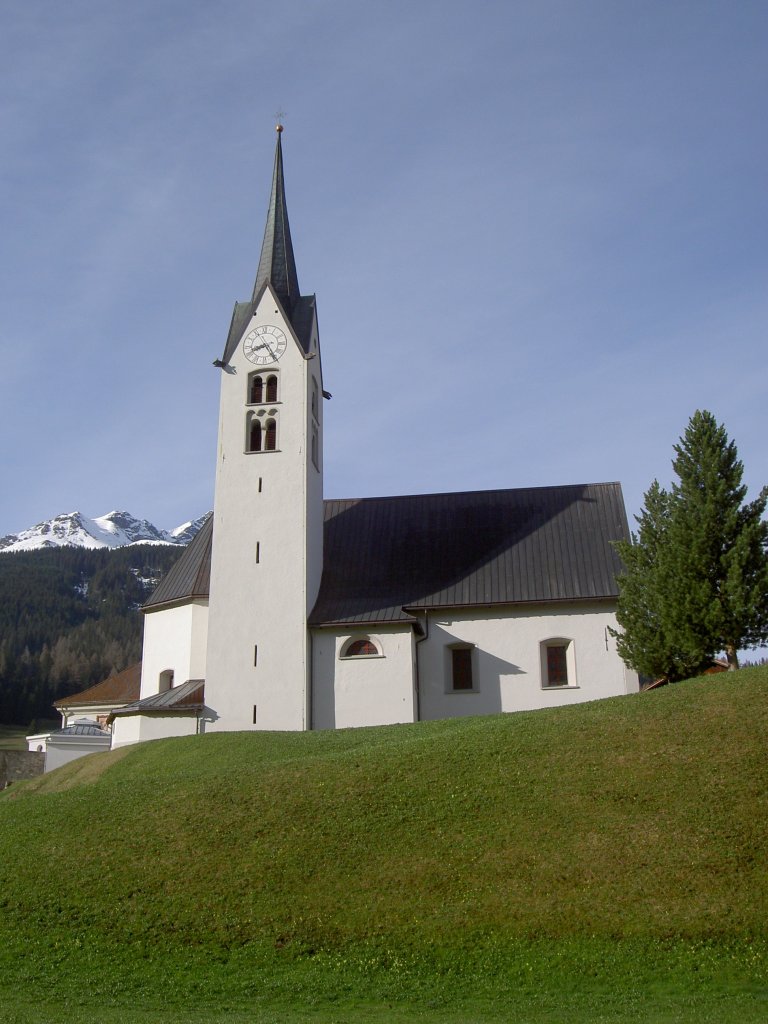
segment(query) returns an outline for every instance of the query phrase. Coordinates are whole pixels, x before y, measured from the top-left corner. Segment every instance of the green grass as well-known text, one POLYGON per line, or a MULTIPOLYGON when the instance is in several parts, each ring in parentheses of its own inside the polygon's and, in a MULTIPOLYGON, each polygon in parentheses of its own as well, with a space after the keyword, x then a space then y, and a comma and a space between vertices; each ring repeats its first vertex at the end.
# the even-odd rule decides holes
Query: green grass
POLYGON ((25 740, 28 730, 22 727, 5 725, 0 724, 0 750, 27 750, 27 745, 25 740))
MULTIPOLYGON (((0 750, 27 750, 26 736, 31 733, 29 727, 0 724, 0 750)), ((61 728, 61 719, 51 720, 37 720, 34 733, 42 733, 54 729, 61 728)))
POLYGON ((768 1019, 768 669, 763 667, 689 682, 651 693, 551 711, 383 728, 304 734, 222 734, 145 744, 106 755, 93 755, 0 796, 0 1006, 4 1023, 81 1022, 185 1021, 528 1022, 763 1022, 768 1019))

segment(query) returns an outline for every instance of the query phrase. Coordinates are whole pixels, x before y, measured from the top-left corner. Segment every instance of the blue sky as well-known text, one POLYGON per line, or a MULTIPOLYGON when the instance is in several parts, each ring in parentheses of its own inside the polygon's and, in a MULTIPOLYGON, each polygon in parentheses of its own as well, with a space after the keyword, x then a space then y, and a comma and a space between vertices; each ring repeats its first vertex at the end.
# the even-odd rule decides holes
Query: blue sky
POLYGON ((696 407, 710 409, 738 443, 752 497, 768 477, 766 434, 768 4, 635 0, 416 0, 299 2, 11 0, 0 11, 0 247, 0 323, 4 368, 0 383, 3 489, 0 536, 75 508, 92 517, 120 507, 168 529, 212 507, 219 378, 211 362, 221 354, 234 301, 250 296, 263 231, 273 158, 275 110, 285 110, 284 155, 288 203, 302 291, 317 292, 326 389, 325 488, 329 498, 621 480, 631 516, 654 476, 668 484, 673 446, 696 407))

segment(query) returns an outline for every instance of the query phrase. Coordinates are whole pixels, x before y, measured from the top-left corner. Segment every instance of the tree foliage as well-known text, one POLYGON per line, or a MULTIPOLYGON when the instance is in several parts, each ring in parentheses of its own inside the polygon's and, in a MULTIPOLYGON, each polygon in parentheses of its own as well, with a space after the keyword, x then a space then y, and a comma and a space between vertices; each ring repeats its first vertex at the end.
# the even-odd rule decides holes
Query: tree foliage
POLYGON ((137 661, 141 655, 141 617, 138 610, 164 574, 182 553, 183 547, 136 545, 114 550, 92 550, 70 547, 0 554, 0 722, 26 725, 34 718, 53 717, 52 702, 90 686, 137 661))
POLYGON ((736 447, 709 411, 696 411, 675 449, 673 468, 678 479, 667 492, 655 480, 645 496, 645 502, 632 543, 622 542, 617 546, 626 568, 619 578, 620 593, 617 618, 623 632, 616 633, 618 650, 627 664, 644 674, 676 680, 699 672, 720 652, 725 650, 731 667, 737 667, 737 649, 757 646, 768 641, 768 525, 762 519, 768 500, 768 488, 763 488, 756 501, 745 502, 747 492, 736 447))

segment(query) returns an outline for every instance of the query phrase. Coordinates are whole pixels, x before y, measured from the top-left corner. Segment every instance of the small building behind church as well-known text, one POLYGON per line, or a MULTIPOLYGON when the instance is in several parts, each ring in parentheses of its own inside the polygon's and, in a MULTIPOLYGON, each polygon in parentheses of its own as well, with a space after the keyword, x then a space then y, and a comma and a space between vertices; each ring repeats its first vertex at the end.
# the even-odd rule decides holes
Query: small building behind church
POLYGON ((323 405, 329 397, 323 378, 316 296, 300 293, 285 196, 281 131, 278 127, 270 200, 253 293, 236 304, 223 348, 215 363, 221 384, 214 512, 144 607, 144 640, 139 695, 109 712, 113 747, 161 737, 236 730, 302 730, 368 726, 552 707, 638 691, 638 678, 620 659, 613 637, 620 565, 614 542, 630 537, 620 485, 614 482, 325 501, 323 494, 323 405))

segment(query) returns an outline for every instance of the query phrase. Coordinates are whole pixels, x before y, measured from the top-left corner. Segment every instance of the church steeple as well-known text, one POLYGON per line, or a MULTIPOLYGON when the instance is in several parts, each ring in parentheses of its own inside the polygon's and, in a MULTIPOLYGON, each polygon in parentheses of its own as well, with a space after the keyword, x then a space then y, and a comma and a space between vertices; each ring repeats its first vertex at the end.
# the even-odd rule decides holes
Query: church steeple
POLYGON ((271 193, 266 225, 253 295, 254 302, 265 282, 269 282, 290 317, 300 294, 291 237, 285 196, 281 140, 283 128, 279 123, 276 128, 277 136, 271 193))

